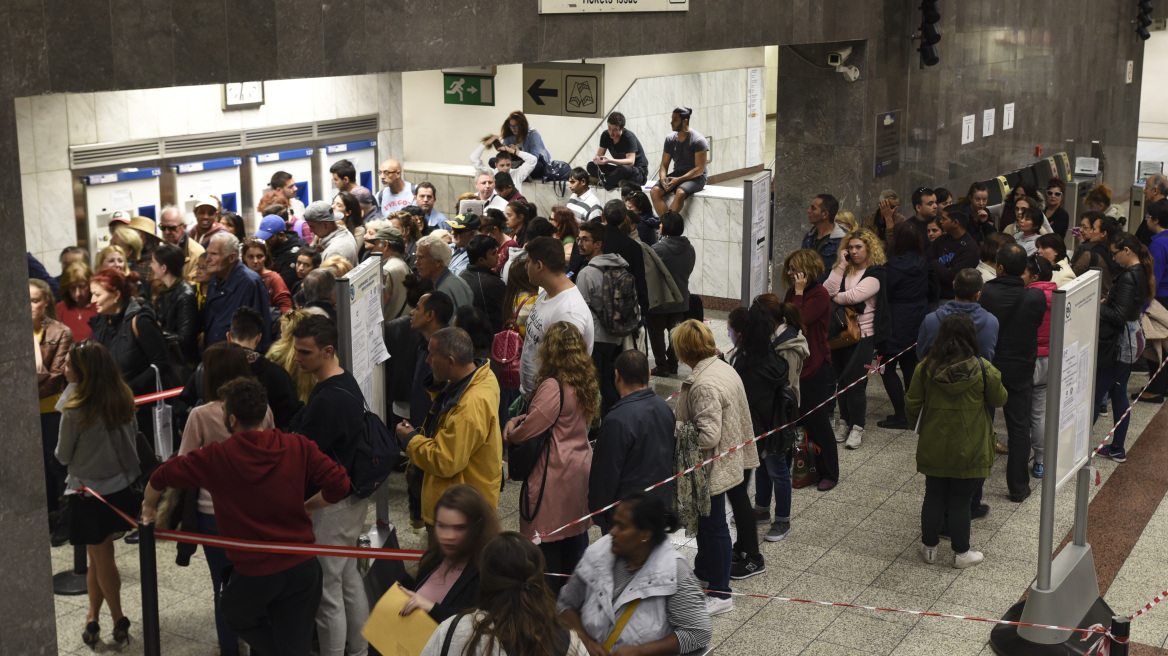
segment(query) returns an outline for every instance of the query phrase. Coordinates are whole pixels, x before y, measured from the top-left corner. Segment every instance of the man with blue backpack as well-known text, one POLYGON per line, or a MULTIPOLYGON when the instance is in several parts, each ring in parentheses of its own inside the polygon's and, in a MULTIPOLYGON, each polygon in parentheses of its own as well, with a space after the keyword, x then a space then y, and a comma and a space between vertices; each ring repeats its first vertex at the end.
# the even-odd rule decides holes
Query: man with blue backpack
MULTIPOLYGON (((335 360, 338 338, 337 326, 331 319, 321 316, 311 316, 302 320, 293 331, 295 353, 294 358, 300 371, 311 374, 317 381, 305 405, 292 421, 292 430, 315 442, 321 452, 350 471, 360 456, 363 444, 367 442, 364 397, 354 376, 342 368, 335 360)), ((321 656, 344 656, 348 642, 350 656, 365 656, 369 645, 361 633, 369 614, 368 600, 355 558, 320 557, 322 572, 322 593, 316 620, 321 656)), ((354 546, 363 529, 368 507, 367 501, 355 493, 336 503, 313 514, 312 521, 317 545, 354 546)), ((308 494, 315 494, 317 490, 310 488, 308 494)))

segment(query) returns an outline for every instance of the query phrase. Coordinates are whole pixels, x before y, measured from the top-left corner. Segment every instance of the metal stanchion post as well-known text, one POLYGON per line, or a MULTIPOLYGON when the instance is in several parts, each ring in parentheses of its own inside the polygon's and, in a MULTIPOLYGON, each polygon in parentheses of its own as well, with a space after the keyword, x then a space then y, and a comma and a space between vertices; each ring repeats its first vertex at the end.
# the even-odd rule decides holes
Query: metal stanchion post
POLYGON ((1127 616, 1117 615, 1112 618, 1111 632, 1114 637, 1123 641, 1116 640, 1112 643, 1110 654, 1113 656, 1128 656, 1129 652, 1129 648, 1128 639, 1130 635, 1130 620, 1127 616))
POLYGON ((53 576, 53 590, 55 595, 74 596, 87 594, 87 551, 85 545, 74 545, 73 549, 74 555, 74 564, 72 570, 58 573, 53 576))
POLYGON ((142 592, 142 637, 145 656, 161 656, 158 597, 158 584, 154 524, 146 525, 139 524, 140 583, 142 592))

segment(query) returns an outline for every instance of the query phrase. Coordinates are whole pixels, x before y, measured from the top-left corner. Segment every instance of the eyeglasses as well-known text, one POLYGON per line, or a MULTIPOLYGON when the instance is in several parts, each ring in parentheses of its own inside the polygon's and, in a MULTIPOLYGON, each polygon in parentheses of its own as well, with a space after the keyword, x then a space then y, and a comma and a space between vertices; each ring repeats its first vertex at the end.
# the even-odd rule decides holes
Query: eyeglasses
POLYGON ((182 231, 185 226, 181 224, 177 225, 160 225, 160 230, 164 232, 178 231, 182 231))
POLYGON ((1049 196, 1057 197, 1061 197, 1063 196, 1063 192, 1055 190, 1047 190, 1046 193, 1049 196))

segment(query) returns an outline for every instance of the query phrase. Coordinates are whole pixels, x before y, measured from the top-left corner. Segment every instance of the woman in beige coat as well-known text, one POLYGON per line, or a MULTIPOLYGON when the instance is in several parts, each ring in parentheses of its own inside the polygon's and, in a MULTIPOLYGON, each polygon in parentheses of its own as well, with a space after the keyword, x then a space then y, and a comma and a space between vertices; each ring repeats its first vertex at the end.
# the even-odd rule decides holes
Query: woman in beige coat
POLYGON ((729 582, 732 548, 725 512, 726 493, 744 480, 744 469, 757 469, 759 461, 755 443, 742 445, 753 437, 751 418, 745 391, 740 378, 733 367, 719 359, 713 335, 708 327, 700 321, 688 320, 673 329, 671 339, 679 359, 691 368, 692 372, 683 383, 677 403, 676 418, 678 425, 691 421, 697 429, 704 459, 734 449, 708 466, 711 513, 698 519, 698 551, 695 562, 695 572, 700 580, 709 581, 707 604, 710 616, 732 611, 729 582))

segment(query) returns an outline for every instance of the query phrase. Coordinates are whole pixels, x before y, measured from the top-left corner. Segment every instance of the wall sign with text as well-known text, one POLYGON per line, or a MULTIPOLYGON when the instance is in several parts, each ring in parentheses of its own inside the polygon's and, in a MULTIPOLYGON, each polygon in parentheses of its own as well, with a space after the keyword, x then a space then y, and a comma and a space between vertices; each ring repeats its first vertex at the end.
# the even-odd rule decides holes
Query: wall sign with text
POLYGON ((587 13, 660 12, 673 11, 689 11, 689 0, 539 0, 539 14, 587 13))

